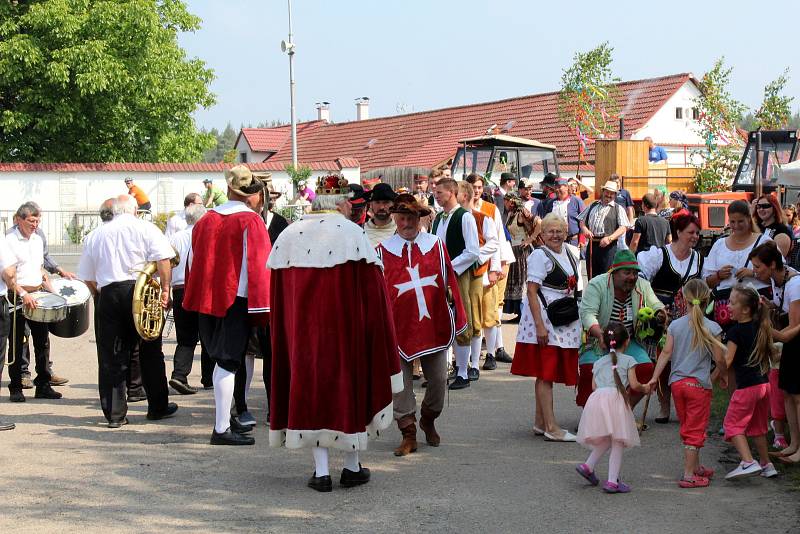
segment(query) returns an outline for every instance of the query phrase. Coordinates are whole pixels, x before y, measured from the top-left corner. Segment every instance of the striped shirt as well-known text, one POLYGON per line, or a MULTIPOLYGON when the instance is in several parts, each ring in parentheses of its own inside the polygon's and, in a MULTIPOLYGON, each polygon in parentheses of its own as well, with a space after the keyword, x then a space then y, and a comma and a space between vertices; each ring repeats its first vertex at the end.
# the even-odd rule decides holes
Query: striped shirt
POLYGON ((634 333, 633 328, 634 327, 633 314, 632 299, 630 295, 625 301, 621 301, 614 297, 611 315, 610 319, 622 323, 628 331, 629 336, 632 338, 634 333))

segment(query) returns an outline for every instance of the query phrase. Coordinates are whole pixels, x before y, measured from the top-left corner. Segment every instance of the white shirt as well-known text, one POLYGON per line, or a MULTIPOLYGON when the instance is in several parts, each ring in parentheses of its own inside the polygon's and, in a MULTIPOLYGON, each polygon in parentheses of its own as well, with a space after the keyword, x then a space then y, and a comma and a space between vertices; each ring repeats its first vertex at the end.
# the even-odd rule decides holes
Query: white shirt
MULTIPOLYGON (((663 254, 660 248, 654 246, 647 250, 640 252, 637 256, 637 260, 641 269, 641 276, 647 280, 652 281, 656 274, 661 269, 663 262, 663 254)), ((675 272, 682 277, 686 274, 691 262, 691 270, 688 274, 688 278, 698 273, 700 261, 699 253, 691 249, 689 256, 683 260, 678 260, 673 251, 672 244, 666 245, 670 263, 675 272)))
POLYGON ((17 266, 17 281, 19 285, 37 287, 42 284, 42 272, 44 257, 44 245, 42 240, 36 233, 32 233, 28 240, 24 238, 18 228, 4 236, 7 243, 19 262, 17 266))
POLYGON ((489 217, 483 217, 483 223, 482 234, 484 238, 484 245, 479 247, 479 256, 478 263, 482 265, 490 260, 489 271, 497 272, 501 270, 499 250, 500 244, 494 223, 489 217))
POLYGON ((171 237, 178 232, 185 229, 187 226, 185 209, 170 217, 167 223, 165 233, 166 237, 171 237))
MULTIPOLYGON (((0 240, 0 272, 16 264, 18 260, 6 240, 0 240)), ((7 284, 6 284, 4 279, 0 275, 0 295, 4 295, 8 290, 7 284)))
POLYGON ((141 270, 147 262, 173 258, 174 252, 166 236, 153 224, 137 218, 129 214, 120 214, 88 235, 84 242, 84 250, 78 266, 78 278, 85 281, 95 281, 100 289, 111 283, 137 279, 137 270, 141 270))
MULTIPOLYGON (((493 258, 492 264, 490 266, 490 271, 498 272, 502 271, 501 262, 506 261, 503 257, 504 243, 507 241, 502 220, 502 216, 499 209, 492 203, 487 203, 494 207, 493 220, 498 243, 497 249, 495 253, 496 258, 493 258)), ((480 210, 480 206, 484 201, 480 198, 475 209, 480 210)))
MULTIPOLYGON (((702 275, 704 279, 720 270, 723 266, 728 265, 733 266, 730 277, 724 280, 721 280, 717 288, 722 289, 731 288, 737 283, 736 274, 738 270, 746 267, 752 269, 752 264, 747 259, 752 249, 756 246, 755 243, 761 244, 771 240, 768 236, 760 235, 760 240, 754 241, 753 245, 748 246, 741 250, 736 251, 729 249, 726 242, 728 238, 721 238, 716 241, 705 260, 702 275)), ((742 279, 742 283, 748 284, 752 286, 756 289, 760 289, 768 285, 752 277, 742 279)))
MULTIPOLYGON (((463 216, 461 222, 461 229, 465 244, 465 248, 460 255, 455 258, 450 258, 453 268, 457 275, 460 275, 470 267, 478 260, 480 247, 479 247, 477 223, 472 214, 467 211, 463 216)), ((457 204, 439 222, 436 233, 436 235, 446 244, 446 235, 448 226, 453 214, 460 206, 457 204)))
POLYGON ((185 283, 185 274, 187 262, 192 250, 192 233, 194 225, 191 225, 173 235, 170 239, 170 244, 178 252, 180 260, 178 265, 172 269, 171 286, 182 285, 185 283))

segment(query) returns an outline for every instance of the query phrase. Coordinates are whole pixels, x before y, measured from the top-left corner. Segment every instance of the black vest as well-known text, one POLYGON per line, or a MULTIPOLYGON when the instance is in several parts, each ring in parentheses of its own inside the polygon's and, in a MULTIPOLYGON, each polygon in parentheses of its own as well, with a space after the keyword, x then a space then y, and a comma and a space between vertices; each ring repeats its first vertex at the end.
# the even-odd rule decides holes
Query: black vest
POLYGON ((662 297, 666 298, 671 302, 678 290, 690 280, 696 278, 700 278, 702 270, 703 258, 697 251, 692 250, 690 256, 689 273, 694 265, 697 265, 697 270, 695 274, 677 273, 671 263, 670 257, 666 246, 660 248, 663 257, 661 266, 651 281, 651 286, 658 297, 663 301, 662 297))
MULTIPOLYGON (((577 276, 577 271, 570 274, 566 272, 558 261, 546 247, 540 247, 543 251, 554 264, 553 270, 549 272, 542 282, 542 287, 559 290, 564 290, 568 289, 568 278, 571 276, 577 276)), ((568 258, 574 261, 574 259, 568 249, 565 248, 568 258)))
MULTIPOLYGON (((466 247, 465 241, 461 226, 461 222, 466 211, 463 207, 459 207, 450 215, 451 219, 448 225, 445 236, 445 245, 451 260, 460 255, 466 247)), ((432 228, 432 232, 435 236, 439 225, 444 215, 444 212, 438 214, 434 221, 432 228)))

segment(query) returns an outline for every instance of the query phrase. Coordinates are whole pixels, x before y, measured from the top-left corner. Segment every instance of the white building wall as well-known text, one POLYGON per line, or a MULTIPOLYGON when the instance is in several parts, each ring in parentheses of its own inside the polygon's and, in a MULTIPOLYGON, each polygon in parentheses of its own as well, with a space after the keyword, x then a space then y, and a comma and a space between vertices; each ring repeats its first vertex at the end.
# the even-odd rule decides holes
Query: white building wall
POLYGON ((640 140, 650 136, 656 144, 664 147, 668 155, 668 165, 673 166, 685 166, 693 162, 699 163, 697 156, 692 159, 692 153, 703 148, 697 145, 704 145, 704 140, 699 134, 699 123, 693 119, 693 109, 696 105, 694 100, 701 94, 694 82, 687 81, 655 114, 644 126, 631 135, 631 139, 640 140), (683 118, 676 119, 676 108, 682 108, 683 118))
POLYGON ((243 134, 238 138, 236 146, 235 144, 236 154, 236 162, 243 162, 241 156, 242 152, 246 153, 246 163, 259 163, 265 161, 268 156, 273 153, 269 152, 258 152, 252 151, 243 134))

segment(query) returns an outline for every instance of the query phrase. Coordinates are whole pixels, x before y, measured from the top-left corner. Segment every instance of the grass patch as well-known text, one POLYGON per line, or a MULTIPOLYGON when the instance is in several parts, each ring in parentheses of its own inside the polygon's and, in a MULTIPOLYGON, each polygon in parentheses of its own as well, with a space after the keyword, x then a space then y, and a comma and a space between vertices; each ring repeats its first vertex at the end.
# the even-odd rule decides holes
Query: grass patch
POLYGON ((716 429, 721 428, 730 398, 729 392, 714 385, 713 389, 711 411, 711 427, 716 429))

